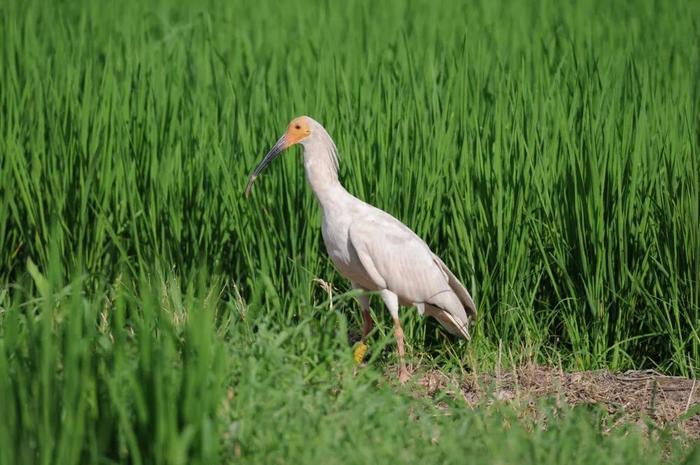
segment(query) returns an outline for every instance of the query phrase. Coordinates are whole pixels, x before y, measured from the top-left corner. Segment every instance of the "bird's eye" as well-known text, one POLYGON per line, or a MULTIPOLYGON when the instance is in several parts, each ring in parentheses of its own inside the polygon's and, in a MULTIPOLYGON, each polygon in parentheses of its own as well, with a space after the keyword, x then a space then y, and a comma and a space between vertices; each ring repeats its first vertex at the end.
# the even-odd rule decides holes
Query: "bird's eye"
POLYGON ((301 129, 301 127, 298 123, 296 126, 295 124, 295 129, 297 129, 297 130, 301 129))

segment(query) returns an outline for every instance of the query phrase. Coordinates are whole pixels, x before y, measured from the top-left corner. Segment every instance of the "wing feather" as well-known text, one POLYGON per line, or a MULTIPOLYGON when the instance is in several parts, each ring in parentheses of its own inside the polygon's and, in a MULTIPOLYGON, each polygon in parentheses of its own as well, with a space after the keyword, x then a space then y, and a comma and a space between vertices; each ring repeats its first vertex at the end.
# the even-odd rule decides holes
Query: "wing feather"
POLYGON ((437 310, 448 314, 437 319, 450 330, 461 328, 457 333, 466 334, 469 321, 476 318, 476 308, 470 294, 442 260, 434 254, 423 240, 407 227, 390 215, 376 208, 367 214, 355 219, 349 229, 349 242, 376 288, 388 289, 397 294, 402 301, 413 304, 426 303, 437 310))
POLYGON ((466 288, 438 256, 433 253, 433 258, 436 263, 447 276, 448 283, 459 299, 467 312, 472 319, 475 320, 477 316, 477 309, 471 296, 466 288))

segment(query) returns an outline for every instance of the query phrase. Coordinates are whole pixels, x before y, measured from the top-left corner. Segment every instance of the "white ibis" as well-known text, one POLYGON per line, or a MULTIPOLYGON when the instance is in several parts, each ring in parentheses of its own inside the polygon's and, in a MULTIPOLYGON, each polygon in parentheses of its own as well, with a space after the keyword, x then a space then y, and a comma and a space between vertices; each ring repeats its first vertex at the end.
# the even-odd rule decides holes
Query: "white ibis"
POLYGON ((426 314, 435 318, 452 334, 468 339, 470 323, 476 318, 476 308, 470 294, 440 258, 431 251, 427 244, 410 229, 391 215, 353 196, 340 184, 338 176, 338 157, 336 145, 321 124, 307 116, 300 116, 291 122, 282 136, 252 172, 246 188, 247 197, 257 176, 286 149, 296 144, 303 145, 304 165, 308 181, 322 209, 322 235, 328 254, 338 271, 350 281, 353 288, 364 291, 358 299, 363 309, 363 342, 373 325, 367 292, 378 292, 393 318, 399 357, 399 379, 402 383, 410 378, 404 359, 404 339, 399 317, 399 305, 415 306, 420 314, 426 314))

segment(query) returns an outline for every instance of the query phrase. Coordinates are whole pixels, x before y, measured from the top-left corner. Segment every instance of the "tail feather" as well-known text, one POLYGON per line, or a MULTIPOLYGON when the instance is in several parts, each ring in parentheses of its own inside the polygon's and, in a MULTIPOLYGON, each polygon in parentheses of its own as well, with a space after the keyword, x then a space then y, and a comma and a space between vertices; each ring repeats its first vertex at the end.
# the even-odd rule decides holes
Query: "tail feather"
POLYGON ((477 314, 477 310, 473 300, 466 288, 438 256, 433 253, 433 258, 435 262, 441 269, 446 276, 450 287, 459 299, 471 320, 476 320, 477 314))
POLYGON ((460 318, 446 310, 431 304, 426 304, 425 309, 425 313, 434 318, 449 332, 454 335, 461 337, 467 340, 472 339, 469 332, 470 320, 467 316, 460 318))

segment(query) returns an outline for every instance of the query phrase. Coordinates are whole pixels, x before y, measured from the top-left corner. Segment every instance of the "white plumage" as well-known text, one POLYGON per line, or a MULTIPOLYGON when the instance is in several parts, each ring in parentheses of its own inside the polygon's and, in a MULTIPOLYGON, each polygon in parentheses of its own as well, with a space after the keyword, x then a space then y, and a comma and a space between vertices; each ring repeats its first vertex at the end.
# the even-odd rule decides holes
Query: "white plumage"
MULTIPOLYGON (((322 210, 322 235, 329 256, 340 273, 351 281, 353 288, 379 293, 393 318, 400 360, 399 377, 403 383, 409 376, 404 360, 403 334, 398 315, 398 305, 416 306, 419 312, 434 317, 452 334, 468 339, 470 323, 476 318, 476 308, 468 291, 447 267, 413 231, 391 215, 351 195, 339 182, 337 149, 327 132, 319 123, 307 116, 301 116, 292 121, 283 135, 252 173, 246 189, 247 195, 254 181, 263 169, 286 148, 299 142, 304 147, 304 164, 307 177, 322 210)), ((363 309, 363 340, 372 327, 368 298, 363 296, 359 299, 363 309)))

